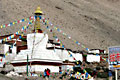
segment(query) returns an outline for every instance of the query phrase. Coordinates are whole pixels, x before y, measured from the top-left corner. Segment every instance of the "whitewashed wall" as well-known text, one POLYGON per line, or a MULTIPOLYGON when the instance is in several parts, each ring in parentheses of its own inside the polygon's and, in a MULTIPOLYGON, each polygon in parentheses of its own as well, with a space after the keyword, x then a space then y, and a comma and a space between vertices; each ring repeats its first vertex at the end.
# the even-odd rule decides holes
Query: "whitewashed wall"
POLYGON ((4 53, 8 52, 9 50, 9 46, 11 45, 4 44, 4 53))
POLYGON ((100 51, 98 50, 88 50, 88 53, 100 53, 100 51))
POLYGON ((0 61, 1 59, 3 60, 1 61, 0 62, 0 67, 3 67, 5 59, 6 58, 0 57, 0 61))
POLYGON ((68 69, 71 70, 73 70, 73 66, 71 65, 62 65, 61 67, 62 71, 64 71, 68 69))
POLYGON ((15 60, 19 60, 26 59, 27 53, 29 56, 29 60, 30 58, 35 59, 40 59, 38 60, 42 59, 47 60, 47 62, 51 61, 55 62, 59 62, 57 61, 61 62, 62 62, 62 61, 58 55, 53 51, 55 50, 47 50, 46 48, 48 40, 48 35, 47 34, 39 33, 35 33, 37 34, 31 33, 33 34, 28 34, 27 37, 27 41, 28 49, 24 50, 21 50, 19 54, 16 56, 15 60), (33 50, 33 44, 34 38, 35 40, 35 41, 34 45, 35 43, 34 48, 33 50), (35 38, 34 37, 35 34, 35 38))
POLYGON ((63 50, 59 50, 55 49, 55 52, 62 60, 63 61, 67 60, 72 61, 76 61, 74 60, 73 59, 74 56, 76 59, 77 60, 83 61, 83 59, 82 54, 69 52, 71 53, 73 57, 70 57, 69 53, 67 52, 69 51, 63 50))
MULTIPOLYGON (((29 71, 34 72, 34 71, 37 72, 45 72, 43 71, 48 68, 52 71, 50 72, 59 72, 59 66, 54 66, 40 65, 32 65, 30 69, 30 65, 29 67, 29 71)), ((25 73, 27 68, 27 66, 17 66, 19 67, 14 67, 15 71, 16 72, 21 73, 25 73)))
POLYGON ((31 33, 33 34, 28 34, 27 37, 27 41, 28 49, 31 50, 33 49, 33 41, 36 41, 34 42, 35 46, 34 44, 34 50, 42 50, 46 49, 47 44, 48 40, 48 35, 46 34, 40 33, 42 34, 38 33, 35 33, 37 34, 31 33))
MULTIPOLYGON (((10 46, 12 45, 4 44, 4 53, 8 52, 9 50, 9 46, 10 46)), ((12 50, 12 54, 16 54, 17 50, 16 51, 16 46, 13 46, 12 50)))
POLYGON ((100 56, 96 55, 98 56, 94 55, 87 55, 87 61, 90 62, 100 62, 100 56))
POLYGON ((75 56, 76 60, 80 60, 82 62, 83 61, 83 57, 82 54, 78 53, 75 53, 75 56))
MULTIPOLYGON (((12 53, 10 54, 8 53, 5 57, 5 62, 9 62, 15 58, 17 50, 16 52, 16 46, 13 46, 12 51, 12 53)), ((4 54, 6 54, 9 50, 9 46, 10 46, 12 45, 4 44, 4 54)))
MULTIPOLYGON (((15 58, 14 60, 18 60, 18 63, 20 61, 21 63, 21 60, 25 60, 26 61, 25 59, 27 59, 27 53, 29 57, 30 60, 32 58, 32 60, 36 60, 41 61, 43 60, 47 62, 61 62, 62 64, 62 61, 58 55, 57 57, 57 54, 52 50, 47 50, 43 51, 37 50, 39 51, 34 51, 34 53, 31 52, 33 51, 27 50, 22 50, 15 58), (32 56, 33 57, 31 57, 31 56, 32 56)), ((14 62, 14 61, 13 60, 13 62, 14 62)))

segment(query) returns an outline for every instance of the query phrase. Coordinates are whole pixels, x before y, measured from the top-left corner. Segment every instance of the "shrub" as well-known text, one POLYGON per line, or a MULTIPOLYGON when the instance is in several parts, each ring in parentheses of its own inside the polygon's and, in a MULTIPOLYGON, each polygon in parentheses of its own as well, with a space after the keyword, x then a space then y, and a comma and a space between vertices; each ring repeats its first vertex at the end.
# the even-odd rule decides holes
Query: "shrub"
POLYGON ((97 75, 98 78, 107 78, 108 76, 108 74, 104 72, 99 72, 97 75))

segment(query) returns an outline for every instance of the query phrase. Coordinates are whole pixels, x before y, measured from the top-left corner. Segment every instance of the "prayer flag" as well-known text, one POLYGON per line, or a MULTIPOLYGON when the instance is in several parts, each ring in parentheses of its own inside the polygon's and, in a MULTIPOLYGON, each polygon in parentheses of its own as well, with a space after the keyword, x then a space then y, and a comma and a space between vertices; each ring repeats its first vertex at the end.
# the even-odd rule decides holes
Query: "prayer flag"
POLYGON ((24 22, 24 19, 22 19, 22 22, 24 22))
POLYGON ((2 24, 1 27, 2 28, 3 28, 2 24))

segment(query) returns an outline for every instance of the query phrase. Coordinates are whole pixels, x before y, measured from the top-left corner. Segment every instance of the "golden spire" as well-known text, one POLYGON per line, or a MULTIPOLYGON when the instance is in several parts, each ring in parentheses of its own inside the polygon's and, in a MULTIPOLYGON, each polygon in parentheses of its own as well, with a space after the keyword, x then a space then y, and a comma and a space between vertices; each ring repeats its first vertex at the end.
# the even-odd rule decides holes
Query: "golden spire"
POLYGON ((37 7, 37 8, 34 14, 35 14, 35 18, 36 16, 35 21, 34 27, 35 33, 37 31, 38 32, 42 32, 40 25, 40 17, 43 13, 40 8, 41 7, 37 7))
POLYGON ((42 12, 40 7, 37 7, 36 12, 35 10, 35 14, 43 14, 43 12, 42 12))

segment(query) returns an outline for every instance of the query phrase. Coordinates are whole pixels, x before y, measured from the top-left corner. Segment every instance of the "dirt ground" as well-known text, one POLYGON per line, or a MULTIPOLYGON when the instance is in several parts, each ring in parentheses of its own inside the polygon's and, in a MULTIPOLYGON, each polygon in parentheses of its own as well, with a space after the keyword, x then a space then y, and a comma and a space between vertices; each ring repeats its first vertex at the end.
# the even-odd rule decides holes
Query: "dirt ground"
MULTIPOLYGON (((120 0, 0 0, 0 24, 6 24, 12 22, 16 20, 19 20, 33 15, 35 10, 38 7, 36 6, 40 6, 45 15, 42 16, 45 16, 47 19, 48 17, 51 23, 52 23, 59 28, 64 32, 70 36, 72 37, 72 39, 76 40, 87 47, 88 48, 99 48, 106 49, 110 46, 113 46, 120 45, 120 36, 119 38, 120 30, 120 9, 119 11, 120 4, 120 0)), ((61 34, 63 33, 60 33, 54 30, 56 33, 56 34, 67 48, 69 48, 73 50, 84 50, 84 48, 80 48, 82 47, 77 45, 76 44, 74 41, 70 40, 66 37, 61 34)), ((22 26, 23 25, 16 25, 14 26, 0 29, 1 36, 2 35, 13 33, 19 30, 22 26)), ((49 34, 50 38, 52 38, 50 32, 49 34)), ((46 27, 42 25, 42 28, 46 27)), ((26 23, 21 23, 24 24, 26 23)), ((30 29, 29 32, 31 31, 30 29)))
MULTIPOLYGON (((0 75, 0 80, 26 80, 26 78, 24 77, 17 77, 15 76, 11 77, 7 77, 1 74, 0 75)), ((68 76, 65 78, 62 79, 58 78, 62 75, 60 75, 54 78, 53 77, 53 76, 48 79, 51 80, 69 80, 71 78, 68 76)), ((28 77, 29 80, 47 80, 43 77, 28 77)), ((97 78, 93 80, 107 80, 103 78, 101 78, 103 79, 97 78)))

